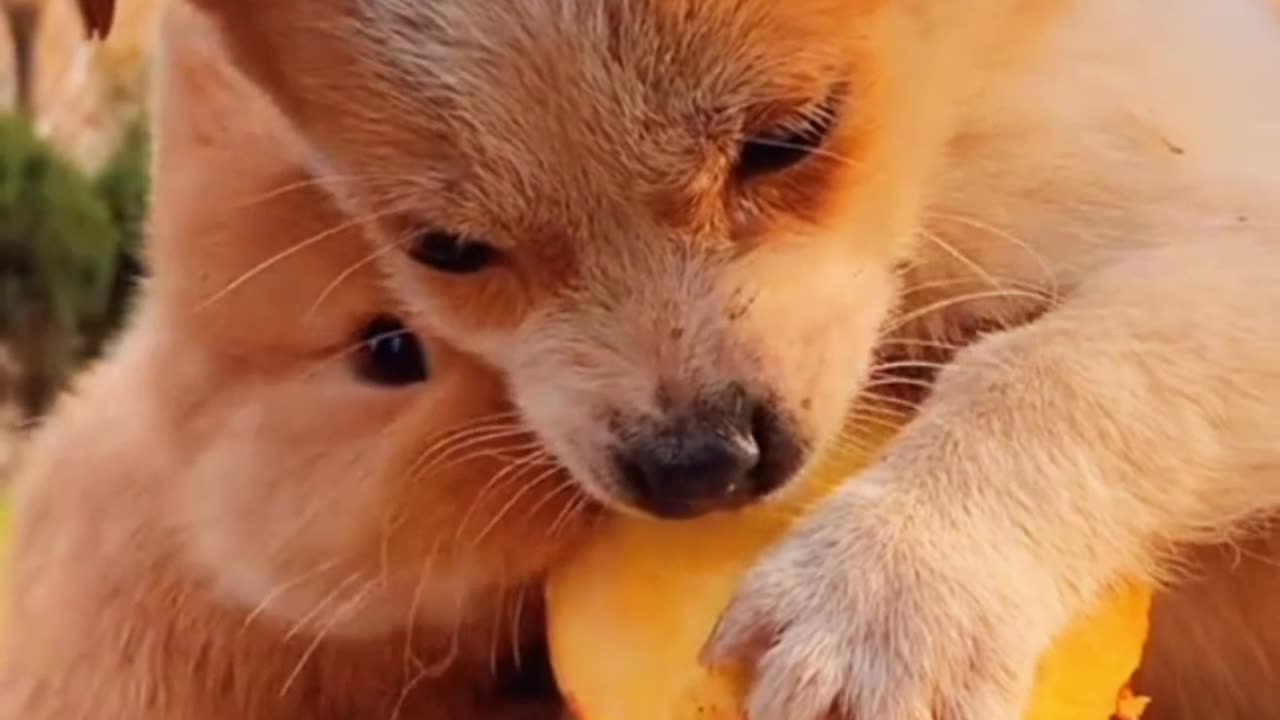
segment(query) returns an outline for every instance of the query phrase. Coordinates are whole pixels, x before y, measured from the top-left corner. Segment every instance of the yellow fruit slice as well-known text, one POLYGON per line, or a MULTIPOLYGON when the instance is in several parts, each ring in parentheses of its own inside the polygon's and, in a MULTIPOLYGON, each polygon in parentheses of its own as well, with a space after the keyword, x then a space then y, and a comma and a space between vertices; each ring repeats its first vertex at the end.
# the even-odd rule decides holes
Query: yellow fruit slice
MULTIPOLYGON (((697 655, 747 567, 817 500, 872 459, 868 454, 844 450, 831 454, 789 502, 678 523, 616 517, 603 525, 587 546, 554 573, 547 586, 550 653, 559 685, 576 720, 742 720, 740 699, 747 680, 728 671, 709 671, 698 664, 697 655)), ((1063 636, 1040 664, 1037 688, 1026 720, 1136 720, 1144 705, 1125 694, 1127 681, 1139 661, 1148 630, 1149 588, 1133 586, 1123 588, 1063 636)), ((877 440, 886 442, 891 433, 885 429, 877 440)), ((861 438, 869 438, 867 429, 859 428, 861 438)))

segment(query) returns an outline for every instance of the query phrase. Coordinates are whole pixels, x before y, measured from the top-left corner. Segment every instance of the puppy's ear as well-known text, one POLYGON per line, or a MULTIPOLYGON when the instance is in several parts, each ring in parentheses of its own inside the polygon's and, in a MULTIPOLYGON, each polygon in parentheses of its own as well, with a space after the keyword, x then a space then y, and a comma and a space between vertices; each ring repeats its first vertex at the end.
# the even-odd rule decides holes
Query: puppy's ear
POLYGON ((98 38, 105 39, 108 35, 112 27, 115 11, 115 0, 77 0, 86 31, 90 39, 98 38))

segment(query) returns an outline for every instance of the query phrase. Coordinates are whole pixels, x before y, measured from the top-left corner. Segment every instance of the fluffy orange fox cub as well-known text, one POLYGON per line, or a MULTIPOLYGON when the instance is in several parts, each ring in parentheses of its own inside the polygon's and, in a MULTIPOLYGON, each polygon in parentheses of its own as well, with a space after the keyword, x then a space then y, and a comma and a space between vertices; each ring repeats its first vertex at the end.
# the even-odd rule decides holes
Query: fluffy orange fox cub
POLYGON ((1265 523, 1280 504, 1280 86, 1263 78, 1280 64, 1280 19, 1271 0, 270 0, 189 0, 214 19, 237 62, 282 110, 312 169, 353 217, 394 292, 443 337, 500 368, 521 415, 594 500, 620 510, 677 519, 770 499, 833 441, 852 399, 888 395, 886 374, 931 388, 921 412, 878 464, 841 489, 750 572, 706 648, 707 663, 746 662, 754 672, 750 719, 1011 720, 1027 700, 1035 659, 1054 635, 1121 577, 1166 581, 1145 681, 1153 718, 1280 718, 1273 558, 1230 572, 1235 556, 1214 544, 1246 540, 1270 548, 1265 523))
POLYGON ((9 720, 330 720, 556 718, 556 703, 538 699, 536 646, 541 636, 536 579, 582 523, 570 487, 511 415, 496 375, 427 333, 420 314, 406 313, 386 292, 359 238, 301 166, 279 118, 253 87, 227 70, 195 17, 169 19, 160 70, 156 177, 148 251, 152 276, 120 345, 79 383, 42 428, 15 491, 12 547, 0 644, 0 717, 9 720))

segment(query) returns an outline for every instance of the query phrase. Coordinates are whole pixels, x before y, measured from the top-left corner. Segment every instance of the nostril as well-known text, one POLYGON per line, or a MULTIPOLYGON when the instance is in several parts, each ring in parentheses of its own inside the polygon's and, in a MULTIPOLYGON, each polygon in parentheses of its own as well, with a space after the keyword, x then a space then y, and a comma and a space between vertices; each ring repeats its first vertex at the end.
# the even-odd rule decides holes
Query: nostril
POLYGON ((729 426, 744 433, 750 433, 752 424, 758 405, 752 395, 743 385, 735 383, 729 385, 723 392, 721 396, 722 410, 729 426))
POLYGON ((733 461, 743 474, 755 468, 761 460, 762 452, 760 445, 754 432, 746 432, 732 431, 725 439, 725 444, 728 451, 733 456, 733 461))
POLYGON ((671 430, 645 439, 619 451, 616 456, 616 463, 622 480, 634 495, 638 503, 655 514, 667 517, 688 517, 712 510, 739 505, 755 494, 752 474, 761 458, 759 446, 751 435, 736 432, 682 431, 671 430))
POLYGON ((758 497, 766 495, 786 483, 802 467, 806 453, 806 448, 775 408, 769 404, 758 404, 753 409, 751 420, 751 435, 758 448, 758 461, 752 470, 753 492, 758 497))
POLYGON ((752 408, 750 419, 750 434, 761 455, 768 455, 772 442, 772 438, 775 433, 776 421, 773 414, 763 405, 759 405, 752 408))

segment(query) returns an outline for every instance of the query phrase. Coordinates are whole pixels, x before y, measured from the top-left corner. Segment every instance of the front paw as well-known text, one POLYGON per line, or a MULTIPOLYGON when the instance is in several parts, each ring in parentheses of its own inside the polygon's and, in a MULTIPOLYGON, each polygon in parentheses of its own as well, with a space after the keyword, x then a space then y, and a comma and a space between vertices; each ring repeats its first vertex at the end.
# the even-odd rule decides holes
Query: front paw
POLYGON ((1051 603, 1052 590, 1027 561, 968 528, 972 521, 933 522, 907 505, 890 502, 869 477, 840 492, 749 573, 706 647, 704 658, 709 664, 743 663, 755 673, 746 706, 750 720, 825 720, 832 717, 862 720, 1018 720, 1029 698, 1036 662, 1057 629, 1053 614, 1037 610, 1051 603))

